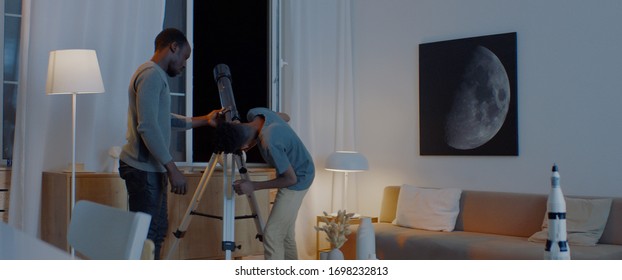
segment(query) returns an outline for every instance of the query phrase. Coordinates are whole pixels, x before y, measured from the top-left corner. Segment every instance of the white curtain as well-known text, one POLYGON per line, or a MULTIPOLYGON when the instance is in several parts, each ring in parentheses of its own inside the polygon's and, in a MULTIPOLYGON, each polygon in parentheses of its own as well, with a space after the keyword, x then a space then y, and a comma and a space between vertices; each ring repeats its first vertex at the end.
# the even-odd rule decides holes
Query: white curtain
POLYGON ((139 65, 149 59, 153 52, 153 40, 162 27, 164 12, 164 0, 23 0, 22 35, 20 55, 20 78, 14 149, 9 218, 9 223, 34 236, 38 233, 42 171, 57 171, 65 169, 71 163, 71 95, 45 96, 45 89, 49 51, 60 49, 82 48, 96 50, 106 93, 82 95, 77 96, 76 139, 76 161, 85 164, 85 169, 98 172, 111 171, 112 161, 106 154, 110 146, 119 146, 124 143, 127 111, 127 89, 130 76, 139 65))
MULTIPOLYGON (((356 116, 355 107, 355 91, 353 85, 351 6, 351 0, 318 0, 314 1, 296 0, 284 0, 282 4, 282 58, 287 64, 282 70, 283 111, 291 115, 290 124, 306 145, 314 159, 316 170, 316 176, 314 182, 306 196, 298 216, 296 232, 300 258, 315 259, 315 232, 314 227, 317 215, 321 215, 323 211, 330 212, 340 209, 343 173, 335 174, 324 169, 324 163, 329 154, 336 150, 356 150, 354 124, 356 116)), ((357 195, 355 188, 349 187, 348 192, 348 212, 355 212, 358 208, 356 199, 357 195)), ((356 184, 356 176, 352 173, 349 178, 351 186, 356 184)))

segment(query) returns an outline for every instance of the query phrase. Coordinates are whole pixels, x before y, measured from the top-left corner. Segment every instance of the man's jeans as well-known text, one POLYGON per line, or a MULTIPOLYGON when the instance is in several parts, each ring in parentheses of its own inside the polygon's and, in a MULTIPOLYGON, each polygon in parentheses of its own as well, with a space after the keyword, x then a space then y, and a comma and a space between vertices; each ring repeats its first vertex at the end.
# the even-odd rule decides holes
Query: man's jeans
POLYGON ((167 194, 166 189, 168 182, 167 174, 160 172, 149 172, 140 170, 130 166, 123 161, 119 161, 119 173, 121 178, 125 180, 127 190, 129 198, 129 210, 135 212, 143 212, 151 215, 151 221, 147 238, 151 239, 155 245, 155 259, 160 259, 160 252, 163 241, 168 229, 167 204, 167 194))

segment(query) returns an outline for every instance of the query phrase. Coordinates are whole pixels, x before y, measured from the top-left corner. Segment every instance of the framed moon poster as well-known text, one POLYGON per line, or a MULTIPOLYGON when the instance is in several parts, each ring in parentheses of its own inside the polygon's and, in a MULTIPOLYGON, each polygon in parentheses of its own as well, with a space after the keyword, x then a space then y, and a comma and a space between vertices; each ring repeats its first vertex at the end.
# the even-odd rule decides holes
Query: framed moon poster
POLYGON ((420 155, 487 155, 514 156, 518 155, 517 100, 517 57, 517 33, 501 34, 420 44, 419 49, 419 61, 420 151, 420 155))

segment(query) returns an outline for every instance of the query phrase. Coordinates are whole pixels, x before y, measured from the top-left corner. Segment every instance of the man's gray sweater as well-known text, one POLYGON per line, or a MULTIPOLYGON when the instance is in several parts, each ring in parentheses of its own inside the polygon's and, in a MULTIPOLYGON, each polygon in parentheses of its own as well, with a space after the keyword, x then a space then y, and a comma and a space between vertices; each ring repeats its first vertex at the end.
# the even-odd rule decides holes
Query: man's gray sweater
POLYGON ((129 86, 128 127, 126 135, 127 142, 123 147, 120 159, 129 165, 140 170, 152 172, 166 172, 164 165, 173 159, 169 151, 171 132, 171 127, 186 129, 191 128, 191 120, 186 118, 172 114, 170 110, 171 99, 167 73, 151 60, 140 66, 133 75, 129 86))

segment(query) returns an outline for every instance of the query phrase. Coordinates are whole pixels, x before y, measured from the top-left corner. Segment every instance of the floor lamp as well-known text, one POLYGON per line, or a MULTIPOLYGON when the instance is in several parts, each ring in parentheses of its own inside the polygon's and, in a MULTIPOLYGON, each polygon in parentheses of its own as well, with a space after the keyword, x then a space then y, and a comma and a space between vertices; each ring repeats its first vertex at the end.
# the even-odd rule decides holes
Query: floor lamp
POLYGON ((46 95, 65 94, 72 94, 72 133, 71 188, 71 210, 73 210, 76 198, 75 178, 76 168, 76 162, 75 158, 76 148, 76 94, 99 93, 104 92, 104 88, 97 57, 95 50, 74 49, 50 51, 46 87, 46 95))
POLYGON ((342 204, 343 210, 347 210, 347 199, 348 177, 348 173, 355 172, 360 172, 365 171, 369 169, 368 162, 365 156, 357 152, 351 151, 336 151, 331 154, 328 158, 326 162, 325 169, 331 171, 344 173, 344 182, 342 196, 342 204))

